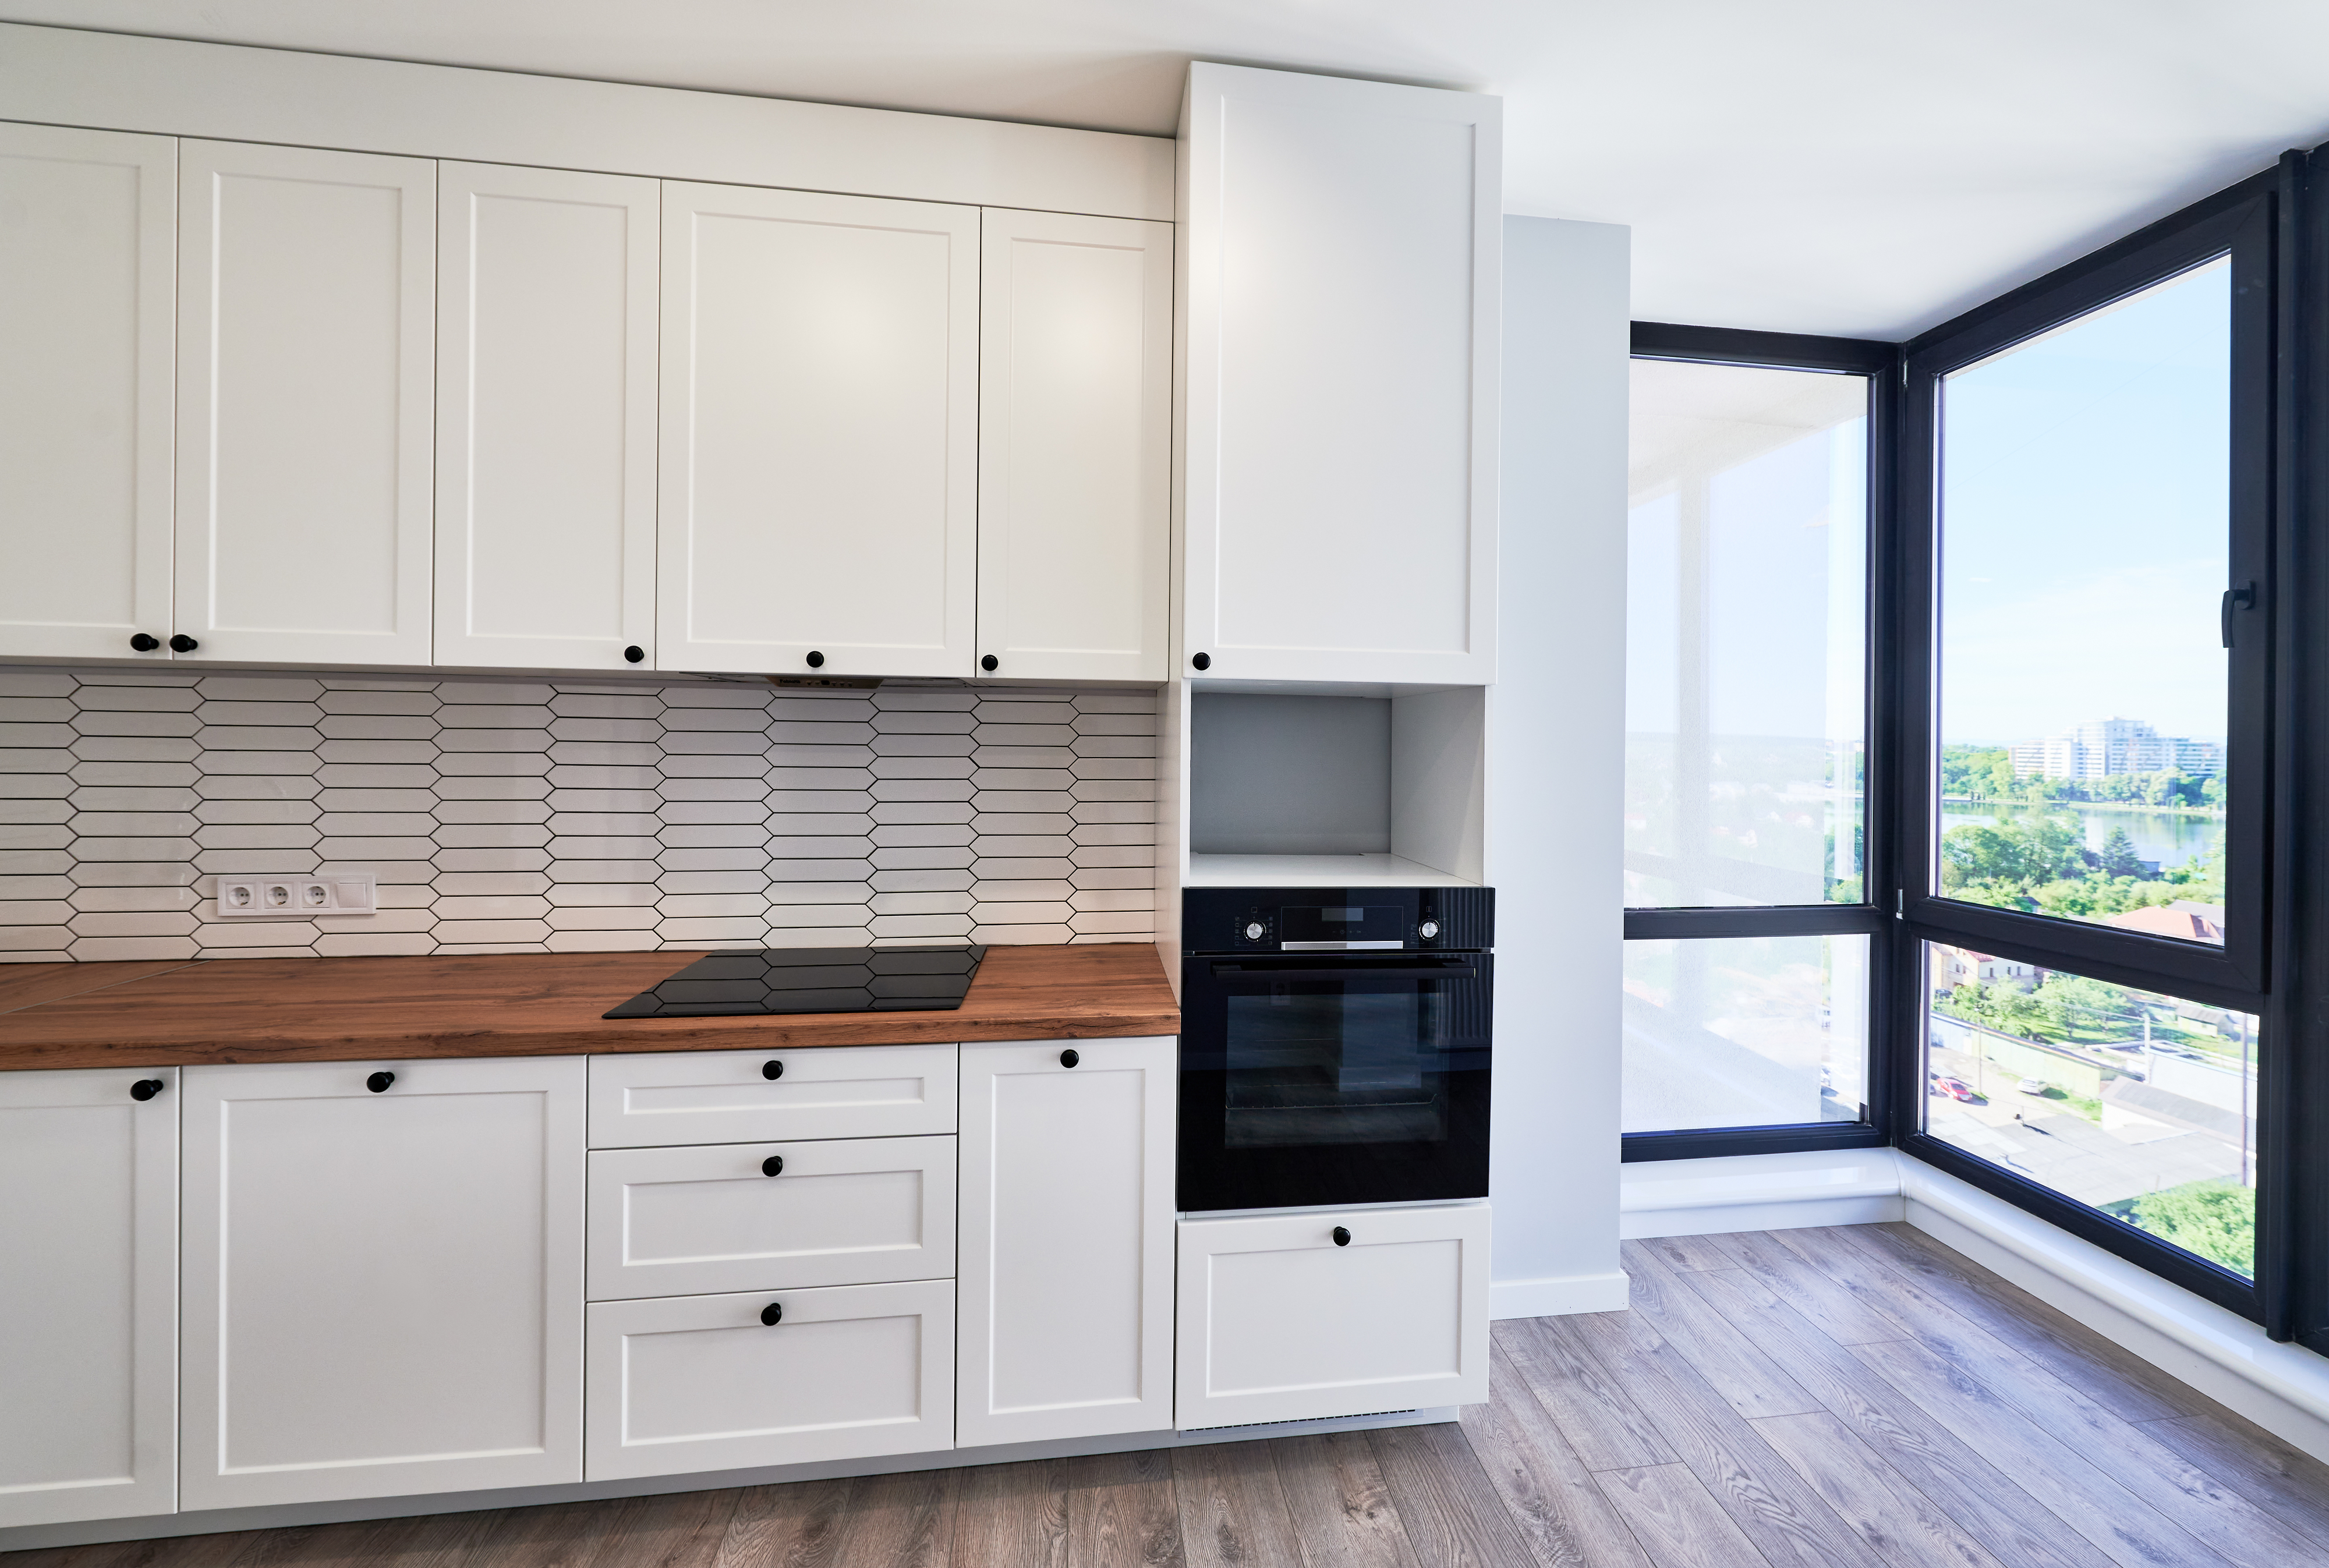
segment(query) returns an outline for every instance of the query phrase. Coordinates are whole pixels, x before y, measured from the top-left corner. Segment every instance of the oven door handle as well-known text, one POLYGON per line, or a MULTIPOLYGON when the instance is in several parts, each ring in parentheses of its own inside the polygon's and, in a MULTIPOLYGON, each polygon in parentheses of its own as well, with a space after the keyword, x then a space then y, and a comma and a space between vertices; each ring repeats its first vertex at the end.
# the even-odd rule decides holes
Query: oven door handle
POLYGON ((1312 959, 1277 963, 1267 959, 1212 963, 1211 974, 1217 978, 1310 980, 1378 978, 1383 978, 1475 979, 1479 972, 1476 959, 1449 959, 1434 962, 1357 960, 1326 965, 1312 959))

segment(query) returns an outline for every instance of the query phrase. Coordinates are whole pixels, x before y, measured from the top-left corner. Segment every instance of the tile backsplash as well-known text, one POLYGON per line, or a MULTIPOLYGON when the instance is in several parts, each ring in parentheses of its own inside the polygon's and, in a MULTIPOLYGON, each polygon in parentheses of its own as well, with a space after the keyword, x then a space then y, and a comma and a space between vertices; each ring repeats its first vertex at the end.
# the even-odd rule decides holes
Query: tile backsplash
POLYGON ((597 682, 12 666, 0 670, 0 961, 859 945, 876 940, 1136 941, 1152 938, 1155 700, 1148 691, 889 685, 869 691, 784 691, 754 682, 597 682), (304 920, 216 921, 210 912, 218 874, 340 872, 377 877, 380 913, 304 920))

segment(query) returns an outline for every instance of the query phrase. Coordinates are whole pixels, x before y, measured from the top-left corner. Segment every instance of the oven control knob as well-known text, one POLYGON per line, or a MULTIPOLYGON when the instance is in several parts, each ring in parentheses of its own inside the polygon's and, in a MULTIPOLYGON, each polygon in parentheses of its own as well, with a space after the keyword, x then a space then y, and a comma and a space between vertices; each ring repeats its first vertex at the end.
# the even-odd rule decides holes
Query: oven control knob
POLYGON ((1257 921, 1248 923, 1243 929, 1243 935, 1247 940, 1259 940, 1265 933, 1265 927, 1257 921))
POLYGON ((1421 922, 1419 929, 1419 934, 1422 939, 1427 940, 1435 939, 1439 933, 1440 928, 1438 921, 1428 920, 1421 922))

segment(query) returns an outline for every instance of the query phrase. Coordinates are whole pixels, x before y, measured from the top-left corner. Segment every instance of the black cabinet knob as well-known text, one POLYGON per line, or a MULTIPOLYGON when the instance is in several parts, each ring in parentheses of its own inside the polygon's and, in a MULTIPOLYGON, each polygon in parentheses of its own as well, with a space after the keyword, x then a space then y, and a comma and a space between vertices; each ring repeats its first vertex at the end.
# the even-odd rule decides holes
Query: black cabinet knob
POLYGON ((644 649, 637 645, 629 645, 623 651, 623 656, 626 661, 635 665, 643 662, 646 656, 644 649))
POLYGON ((980 661, 981 667, 985 670, 991 672, 996 670, 999 666, 999 660, 996 656, 990 654, 983 656, 980 661))
POLYGON ((154 651, 161 647, 160 640, 150 634, 140 632, 133 635, 130 639, 130 645, 135 651, 143 652, 154 651))
POLYGON ((1070 1048, 1061 1051, 1059 1060, 1063 1067, 1071 1069, 1077 1066, 1080 1060, 1079 1052, 1070 1048))
POLYGON ((395 1082, 396 1073, 386 1070, 372 1072, 366 1080, 366 1088, 375 1093, 383 1092, 395 1082))
POLYGON ((1347 1228, 1338 1225, 1332 1230, 1331 1236, 1334 1243, 1339 1247, 1350 1245, 1353 1234, 1347 1228))
POLYGON ((764 1326, 774 1326, 780 1322, 783 1315, 783 1310, 780 1303, 771 1301, 761 1312, 760 1320, 764 1326))
POLYGON ((771 1060, 764 1063, 761 1072, 764 1079, 774 1081, 781 1077, 784 1071, 782 1061, 771 1060))
POLYGON ((180 653, 187 653, 197 650, 199 644, 197 640, 190 636, 181 633, 173 636, 169 640, 169 647, 174 651, 180 653))
POLYGON ((1191 656, 1192 666, 1200 671, 1209 670, 1212 661, 1208 653, 1197 652, 1191 656))
POLYGON ((779 1155, 772 1155, 763 1161, 761 1169, 764 1176, 772 1177, 780 1175, 784 1167, 784 1157, 779 1155))
POLYGON ((806 655, 806 663, 812 668, 821 668, 826 661, 821 651, 812 650, 806 655))
POLYGON ((158 1079, 148 1079, 137 1082, 130 1087, 130 1093, 133 1099, 141 1102, 149 1100, 163 1091, 165 1087, 165 1082, 158 1079))

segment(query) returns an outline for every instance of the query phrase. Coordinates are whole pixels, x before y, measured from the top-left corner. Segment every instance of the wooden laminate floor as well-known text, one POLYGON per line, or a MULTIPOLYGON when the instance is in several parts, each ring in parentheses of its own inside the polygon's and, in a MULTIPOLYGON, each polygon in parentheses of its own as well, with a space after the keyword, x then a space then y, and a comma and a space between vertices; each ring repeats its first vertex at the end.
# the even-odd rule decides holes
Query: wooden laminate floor
POLYGON ((1447 1424, 593 1503, 53 1550, 6 1558, 5 1568, 2127 1568, 2329 1565, 2329 1469, 1909 1228, 1883 1225, 1627 1242, 1634 1311, 1497 1324, 1491 1403, 1447 1424))

